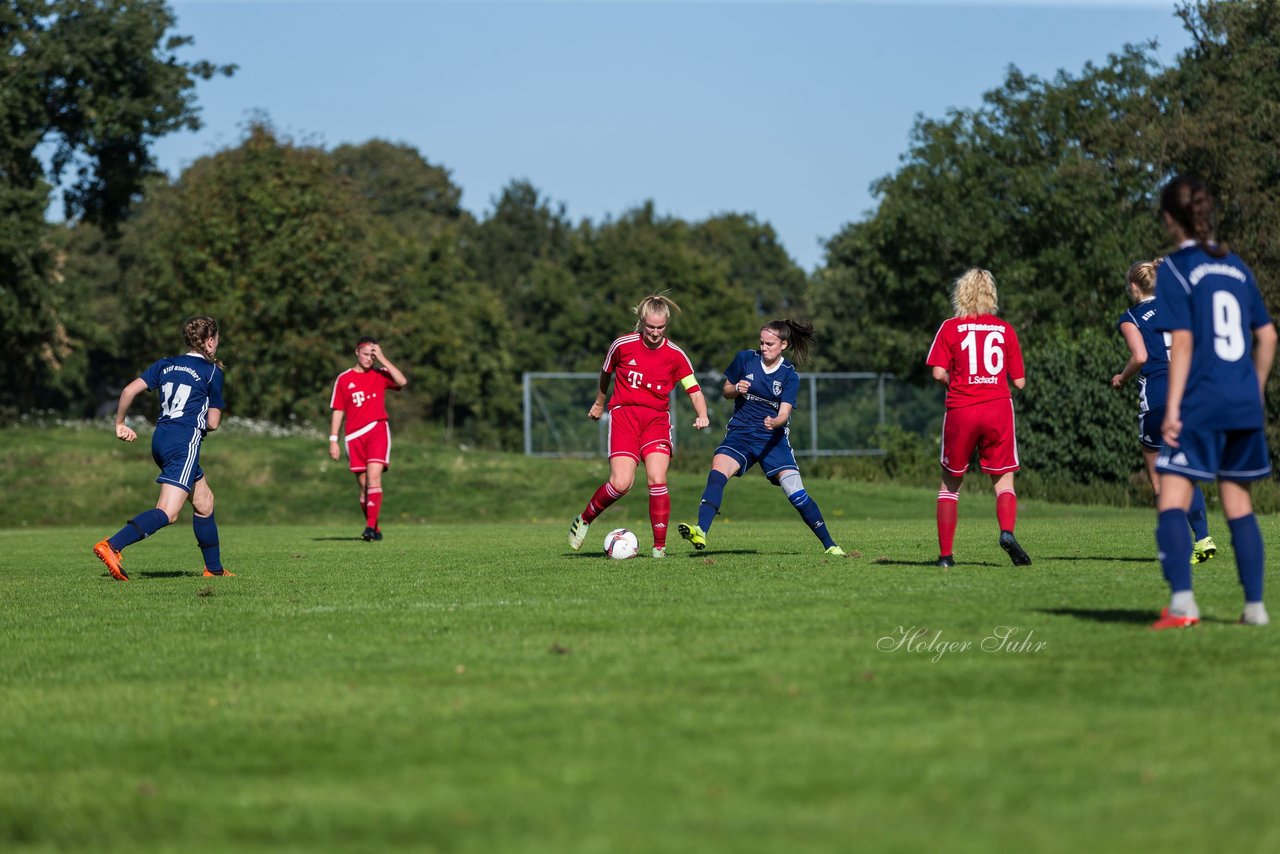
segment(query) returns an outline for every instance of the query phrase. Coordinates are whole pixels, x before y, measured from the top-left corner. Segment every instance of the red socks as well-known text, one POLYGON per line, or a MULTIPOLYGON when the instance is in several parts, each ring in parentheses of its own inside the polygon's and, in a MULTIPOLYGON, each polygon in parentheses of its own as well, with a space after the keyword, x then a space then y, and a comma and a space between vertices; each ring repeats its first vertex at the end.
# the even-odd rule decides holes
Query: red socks
POLYGON ((670 516, 671 506, 667 483, 649 485, 649 509, 655 548, 665 548, 666 538, 670 516))
POLYGON ((1016 524, 1017 512, 1017 499, 1014 490, 1006 490, 996 495, 996 508, 998 524, 1001 532, 1013 532, 1016 524))
MULTIPOLYGON (((667 483, 649 485, 649 511, 655 547, 661 548, 665 547, 671 511, 671 505, 667 483)), ((590 523, 606 509, 625 495, 614 489, 609 482, 605 482, 595 492, 581 514, 584 521, 590 523)))
POLYGON ((607 481, 596 490, 581 515, 584 521, 590 523, 609 506, 621 498, 624 493, 619 493, 607 481))
POLYGON ((378 521, 382 500, 382 489, 377 487, 367 489, 367 497, 365 507, 367 526, 378 531, 378 521))
POLYGON ((953 546, 958 514, 958 493, 940 489, 938 494, 936 515, 940 556, 949 556, 953 554, 953 546))

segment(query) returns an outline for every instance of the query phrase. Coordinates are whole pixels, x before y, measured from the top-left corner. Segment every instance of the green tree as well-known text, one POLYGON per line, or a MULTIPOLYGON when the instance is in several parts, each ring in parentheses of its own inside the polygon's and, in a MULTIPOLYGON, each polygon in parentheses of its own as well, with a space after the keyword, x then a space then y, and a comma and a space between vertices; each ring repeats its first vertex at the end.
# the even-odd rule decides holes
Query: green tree
MULTIPOLYGON (((1185 172, 1201 177, 1209 184, 1218 202, 1217 236, 1242 255, 1255 273, 1266 303, 1274 314, 1280 310, 1280 4, 1275 1, 1186 3, 1178 10, 1193 42, 1157 84, 1157 94, 1166 102, 1168 119, 1164 135, 1166 173, 1185 172)), ((1280 455, 1280 375, 1273 371, 1267 396, 1269 442, 1274 456, 1280 455)))
POLYGON ((52 186, 62 184, 67 218, 82 218, 111 232, 125 216, 154 165, 150 152, 151 141, 172 131, 200 127, 193 92, 196 81, 234 70, 202 61, 182 62, 177 55, 192 39, 169 34, 175 23, 171 11, 159 0, 84 2, 80 0, 13 0, 0 9, 0 210, 0 389, 0 415, 44 403, 65 402, 68 392, 83 385, 83 378, 68 373, 68 365, 84 362, 65 358, 78 347, 59 318, 61 290, 53 279, 55 262, 44 213, 52 186))
POLYGON ((517 370, 561 370, 578 360, 570 354, 585 348, 583 333, 591 324, 590 302, 581 297, 574 268, 581 239, 567 218, 563 204, 555 204, 527 181, 513 181, 494 199, 492 211, 471 231, 466 244, 467 258, 479 279, 499 294, 513 328, 519 331, 512 343, 513 364, 517 370))
POLYGON ((369 212, 366 202, 348 182, 335 180, 332 161, 322 149, 294 145, 261 123, 252 126, 240 146, 197 161, 171 186, 154 189, 127 230, 122 247, 123 300, 135 325, 128 339, 137 368, 179 345, 178 331, 184 317, 204 312, 217 318, 223 330, 222 359, 228 363, 228 406, 232 412, 279 420, 319 417, 327 408, 329 385, 355 339, 395 301, 396 288, 383 259, 393 254, 395 235, 369 212))
POLYGON ((513 332, 502 301, 491 284, 480 280, 468 262, 467 250, 477 232, 471 217, 460 206, 461 192, 443 167, 433 165, 413 147, 376 140, 354 146, 341 146, 330 154, 338 178, 353 187, 368 211, 390 234, 379 242, 386 279, 395 284, 387 299, 364 322, 386 341, 410 376, 413 390, 395 403, 398 414, 441 422, 447 443, 463 435, 472 443, 515 445, 518 439, 518 392, 512 365, 513 332))
POLYGON ((636 320, 629 310, 650 293, 667 291, 685 312, 671 323, 669 336, 684 349, 698 371, 721 371, 737 350, 749 345, 758 325, 754 299, 740 283, 730 282, 730 259, 707 252, 688 223, 676 218, 658 216, 651 200, 613 220, 584 228, 581 259, 576 266, 579 291, 589 303, 594 321, 580 339, 578 370, 597 370, 601 357, 614 337, 633 328, 636 320))
POLYGON ((776 232, 770 224, 760 222, 753 215, 730 213, 710 218, 694 225, 692 231, 693 244, 702 253, 727 263, 727 287, 730 292, 744 291, 750 298, 755 315, 760 322, 787 316, 808 319, 808 279, 804 272, 786 252, 778 241, 776 232))
POLYGON ((1025 465, 1043 479, 1071 483, 1121 482, 1127 480, 1127 474, 1142 463, 1136 440, 1136 394, 1132 385, 1119 393, 1110 387, 1109 379, 1124 363, 1117 337, 1111 330, 1100 325, 1077 330, 1077 334, 1044 336, 1028 341, 1023 354, 1028 367, 1028 382, 1023 392, 1014 394, 1018 425, 1019 454, 1025 465))
POLYGON ((951 112, 944 121, 918 120, 903 167, 873 186, 880 205, 871 219, 847 227, 828 242, 825 268, 817 273, 813 287, 816 313, 826 319, 826 330, 849 344, 832 367, 884 370, 922 377, 924 353, 939 322, 949 314, 948 285, 971 265, 991 269, 999 282, 1002 314, 1012 319, 1024 336, 1103 323, 1123 305, 1123 273, 1131 261, 1157 252, 1161 240, 1150 206, 1154 180, 1148 140, 1160 114, 1149 89, 1153 65, 1148 49, 1130 46, 1099 68, 1088 64, 1078 78, 1061 71, 1051 82, 1010 69, 1003 87, 987 94, 980 110, 951 112))
POLYGON ((470 216, 461 207, 462 189, 453 183, 448 169, 432 164, 413 147, 375 139, 358 145, 341 145, 330 153, 338 175, 351 181, 367 202, 372 213, 394 225, 399 233, 414 240, 426 240, 443 231, 470 221, 470 216))

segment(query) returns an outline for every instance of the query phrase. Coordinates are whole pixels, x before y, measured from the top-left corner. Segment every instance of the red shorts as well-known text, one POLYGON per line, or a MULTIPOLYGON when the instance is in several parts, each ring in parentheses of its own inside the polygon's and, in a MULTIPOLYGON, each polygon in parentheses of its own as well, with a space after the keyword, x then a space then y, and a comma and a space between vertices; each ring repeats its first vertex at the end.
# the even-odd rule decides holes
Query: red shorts
POLYGON ((389 469, 389 461, 391 440, 388 421, 375 421, 351 434, 346 435, 345 441, 350 471, 358 473, 365 472, 369 463, 381 463, 385 469, 389 469))
POLYGON ((628 456, 640 461, 651 453, 661 453, 672 456, 672 433, 670 413, 641 406, 619 406, 609 411, 609 457, 628 456))
POLYGON ((1012 400, 1002 399, 947 410, 944 416, 940 462, 945 471, 962 476, 967 470, 975 449, 979 449, 981 470, 992 475, 1019 470, 1012 400))

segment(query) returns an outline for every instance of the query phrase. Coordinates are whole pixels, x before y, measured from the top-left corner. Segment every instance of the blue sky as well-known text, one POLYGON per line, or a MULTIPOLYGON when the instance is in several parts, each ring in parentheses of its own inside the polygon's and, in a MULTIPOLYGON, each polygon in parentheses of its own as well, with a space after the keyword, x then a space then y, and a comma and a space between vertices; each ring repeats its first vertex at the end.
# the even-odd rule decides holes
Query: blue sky
POLYGON ((299 0, 171 0, 180 32, 196 39, 182 56, 239 65, 237 75, 201 83, 197 91, 205 129, 164 138, 154 148, 162 168, 173 175, 202 155, 237 144, 248 118, 261 113, 296 140, 330 147, 378 138, 407 143, 450 171, 468 209, 482 217, 504 185, 526 178, 576 219, 603 220, 652 198, 659 212, 697 221, 720 212, 747 212, 773 224, 789 254, 808 270, 822 262, 820 242, 874 208, 868 185, 897 168, 916 116, 942 117, 948 108, 977 107, 984 92, 999 86, 1009 65, 1046 77, 1061 69, 1074 73, 1128 44, 1158 39, 1161 61, 1171 65, 1188 42, 1170 2, 900 2, 618 2, 614 0, 475 2, 299 0))

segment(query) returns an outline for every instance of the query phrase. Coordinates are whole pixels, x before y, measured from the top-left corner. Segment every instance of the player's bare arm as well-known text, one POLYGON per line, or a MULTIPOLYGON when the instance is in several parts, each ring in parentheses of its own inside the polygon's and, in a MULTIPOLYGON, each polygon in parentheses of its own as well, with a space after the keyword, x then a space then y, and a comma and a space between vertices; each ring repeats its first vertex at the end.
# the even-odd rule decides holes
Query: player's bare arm
POLYGON ((1265 391, 1267 379, 1271 371, 1277 346, 1277 333, 1274 324, 1267 324, 1254 330, 1254 362, 1259 384, 1260 395, 1265 401, 1265 391))
POLYGON ((932 376, 935 381, 945 387, 949 386, 949 375, 945 368, 934 366, 932 369, 932 376))
POLYGON ((793 408, 790 403, 784 402, 780 404, 778 414, 773 416, 767 416, 764 420, 764 426, 771 430, 779 428, 785 425, 789 420, 793 408))
POLYGON ((1012 385, 1019 390, 1025 389, 1026 381, 1025 377, 1018 377, 1011 380, 1012 385))
POLYGON ((1162 435, 1166 443, 1173 447, 1177 447, 1182 424, 1180 416, 1181 399, 1184 395, 1190 369, 1193 344, 1193 337, 1190 329, 1172 330, 1169 352, 1168 384, 1165 415, 1162 425, 1162 435))
POLYGON ((598 383, 598 393, 595 401, 589 410, 588 417, 590 420, 597 421, 602 417, 612 374, 608 371, 601 371, 598 383))
POLYGON ((125 418, 130 407, 139 394, 146 390, 146 382, 139 377, 128 384, 122 391, 118 403, 114 426, 116 437, 122 441, 131 442, 137 438, 136 432, 125 424, 125 418))
POLYGON ((699 430, 707 428, 709 424, 708 412, 705 397, 700 389, 689 394, 691 401, 696 413, 696 417, 693 426, 699 430))
POLYGON ((750 380, 743 379, 734 384, 727 381, 724 384, 722 393, 724 398, 731 400, 747 393, 750 388, 750 380))
POLYGON ((340 458, 341 452, 338 442, 339 431, 343 418, 344 414, 343 410, 335 410, 332 411, 331 420, 331 426, 329 438, 329 454, 332 459, 337 460, 340 458))
POLYGON ((407 378, 403 372, 397 367, 386 357, 379 344, 373 343, 371 345, 373 357, 388 373, 396 384, 402 388, 407 386, 407 378))
POLYGON ((206 418, 206 432, 212 432, 217 430, 220 425, 222 410, 215 408, 211 408, 207 411, 206 418))
POLYGON ((1133 323, 1126 322, 1120 325, 1122 335, 1131 354, 1130 358, 1120 372, 1111 378, 1111 387, 1118 389, 1137 374, 1148 359, 1148 354, 1141 333, 1133 323))

